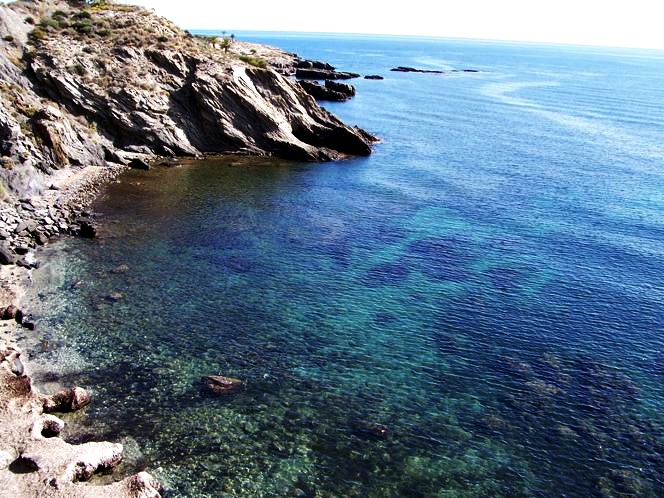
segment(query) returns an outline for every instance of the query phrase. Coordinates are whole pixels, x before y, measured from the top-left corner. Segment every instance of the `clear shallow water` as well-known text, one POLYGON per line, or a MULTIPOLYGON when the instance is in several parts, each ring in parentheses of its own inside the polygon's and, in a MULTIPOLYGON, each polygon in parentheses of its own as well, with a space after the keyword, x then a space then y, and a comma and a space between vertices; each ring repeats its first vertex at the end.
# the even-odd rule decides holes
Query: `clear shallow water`
POLYGON ((663 335, 664 199, 664 53, 447 41, 240 34, 365 74, 384 74, 384 81, 355 80, 359 95, 349 103, 327 105, 330 110, 384 138, 372 157, 319 165, 232 158, 128 174, 109 188, 96 207, 103 227, 99 240, 64 240, 45 249, 31 302, 46 343, 35 349, 35 361, 52 363, 67 381, 91 387, 97 396, 83 416, 73 419, 67 437, 75 441, 95 437, 125 441, 130 450, 125 472, 146 468, 166 481, 169 496, 655 496, 664 495, 663 335), (223 399, 206 395, 198 380, 205 374, 231 375, 247 381, 247 391, 223 399), (479 68, 483 73, 445 76, 389 73, 397 65, 437 68, 479 68), (388 440, 375 439, 357 430, 364 423, 384 424, 391 431, 388 440), (105 298, 113 291, 124 295, 117 303, 105 298))

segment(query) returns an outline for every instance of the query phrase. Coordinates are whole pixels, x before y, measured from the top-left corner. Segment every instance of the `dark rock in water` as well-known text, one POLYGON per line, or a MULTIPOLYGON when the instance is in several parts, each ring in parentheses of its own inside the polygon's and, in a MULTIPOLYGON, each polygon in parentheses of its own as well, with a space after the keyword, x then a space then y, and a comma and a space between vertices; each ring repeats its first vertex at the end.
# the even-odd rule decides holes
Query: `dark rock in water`
POLYGON ((314 82, 305 80, 298 82, 304 90, 317 100, 340 101, 344 101, 355 95, 355 88, 351 85, 340 83, 330 80, 326 80, 324 86, 314 82))
POLYGON ((410 67, 400 66, 399 67, 393 68, 389 71, 398 72, 407 72, 422 73, 439 74, 443 74, 446 72, 439 70, 427 70, 414 68, 410 67))
POLYGON ((142 159, 138 158, 134 158, 129 162, 129 166, 134 169, 146 170, 150 170, 150 166, 148 162, 142 159))
POLYGON ((351 79, 360 77, 360 74, 349 72, 344 72, 322 69, 298 69, 296 71, 296 77, 302 79, 327 80, 351 79))
POLYGON ((97 235, 97 230, 96 226, 89 221, 83 220, 80 225, 79 234, 81 237, 88 238, 95 238, 97 235))
POLYGON ((69 412, 76 411, 87 405, 91 402, 91 396, 85 389, 78 387, 63 389, 52 395, 43 397, 43 408, 45 413, 58 412, 69 412))
POLYGON ((0 244, 0 265, 8 265, 16 263, 16 255, 10 250, 8 246, 4 244, 0 244))
POLYGON ((365 74, 364 79, 373 80, 383 80, 384 78, 383 76, 377 75, 366 75, 365 74))
POLYGON ((213 375, 207 376, 202 379, 205 383, 207 388, 213 393, 218 395, 227 394, 231 394, 239 391, 244 388, 244 383, 239 379, 222 376, 213 375))
POLYGON ((328 63, 320 61, 310 60, 301 60, 294 63, 295 68, 302 69, 318 69, 325 70, 334 71, 337 69, 328 63))
POLYGON ((300 86, 310 95, 316 100, 339 101, 344 101, 348 99, 348 97, 342 93, 330 90, 316 82, 304 80, 299 82, 300 86))
POLYGON ((19 255, 26 255, 29 251, 29 247, 28 247, 24 245, 20 245, 20 246, 15 247, 15 253, 19 255))
POLYGON ((356 433, 363 436, 372 438, 385 440, 389 438, 391 434, 389 430, 385 425, 377 423, 364 421, 358 421, 353 424, 353 427, 356 433))
POLYGON ((471 69, 464 69, 463 72, 466 73, 475 73, 479 72, 479 70, 471 69))
POLYGON ((349 84, 337 82, 332 80, 325 80, 325 88, 329 89, 329 90, 338 92, 348 96, 349 97, 355 96, 356 90, 355 92, 355 87, 349 84))
POLYGON ((29 330, 34 331, 36 328, 36 324, 34 323, 36 322, 23 320, 21 323, 23 327, 29 330))

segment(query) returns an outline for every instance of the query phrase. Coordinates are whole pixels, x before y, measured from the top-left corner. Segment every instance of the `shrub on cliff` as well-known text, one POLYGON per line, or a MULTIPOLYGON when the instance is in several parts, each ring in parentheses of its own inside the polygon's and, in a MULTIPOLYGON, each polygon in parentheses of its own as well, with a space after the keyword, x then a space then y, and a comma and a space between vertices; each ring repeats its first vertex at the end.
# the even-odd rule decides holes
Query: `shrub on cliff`
POLYGON ((254 56, 242 55, 239 58, 240 60, 253 66, 256 67, 264 69, 267 67, 267 61, 259 57, 254 56))

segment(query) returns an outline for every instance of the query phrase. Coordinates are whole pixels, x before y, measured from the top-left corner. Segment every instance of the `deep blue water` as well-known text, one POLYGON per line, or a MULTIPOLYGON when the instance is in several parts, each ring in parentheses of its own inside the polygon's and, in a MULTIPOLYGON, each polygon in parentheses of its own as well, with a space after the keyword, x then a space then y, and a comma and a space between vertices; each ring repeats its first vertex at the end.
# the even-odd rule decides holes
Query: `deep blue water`
POLYGON ((383 138, 371 157, 318 165, 231 158, 127 174, 108 188, 96 206, 103 228, 99 240, 63 240, 46 248, 31 301, 44 341, 34 358, 60 371, 63 381, 93 388, 97 397, 82 417, 71 419, 68 439, 104 437, 125 442, 129 452, 124 473, 146 468, 166 482, 169 496, 493 496, 664 496, 664 279, 664 52, 424 39, 238 33, 240 39, 265 42, 363 74, 382 74, 385 81, 354 80, 358 94, 351 102, 325 105, 329 110, 383 138), (246 380, 246 391, 221 399, 206 395, 198 380, 205 374, 223 374, 246 380), (398 65, 435 69, 479 69, 480 73, 406 74, 388 71, 398 65), (360 429, 380 423, 389 429, 388 439, 372 437, 360 429), (114 291, 124 294, 115 304, 104 297, 114 291))

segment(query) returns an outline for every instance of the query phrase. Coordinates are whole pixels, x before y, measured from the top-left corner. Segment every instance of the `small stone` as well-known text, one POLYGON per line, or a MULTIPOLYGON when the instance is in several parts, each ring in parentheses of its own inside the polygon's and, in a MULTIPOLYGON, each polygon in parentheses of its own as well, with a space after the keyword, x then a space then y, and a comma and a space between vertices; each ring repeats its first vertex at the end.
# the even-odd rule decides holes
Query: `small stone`
POLYGON ((123 294, 118 292, 109 293, 106 297, 107 300, 113 302, 117 302, 124 298, 123 294))
POLYGON ((17 246, 15 249, 15 253, 19 255, 26 255, 29 251, 29 247, 28 247, 25 245, 20 245, 22 246, 17 246))
POLYGON ((123 264, 121 265, 120 265, 113 270, 112 271, 113 273, 120 274, 127 273, 129 270, 130 269, 128 265, 124 264, 123 264))
POLYGON ((23 320, 21 324, 22 324, 23 327, 29 330, 33 331, 36 329, 36 325, 35 322, 31 321, 27 321, 23 320))

